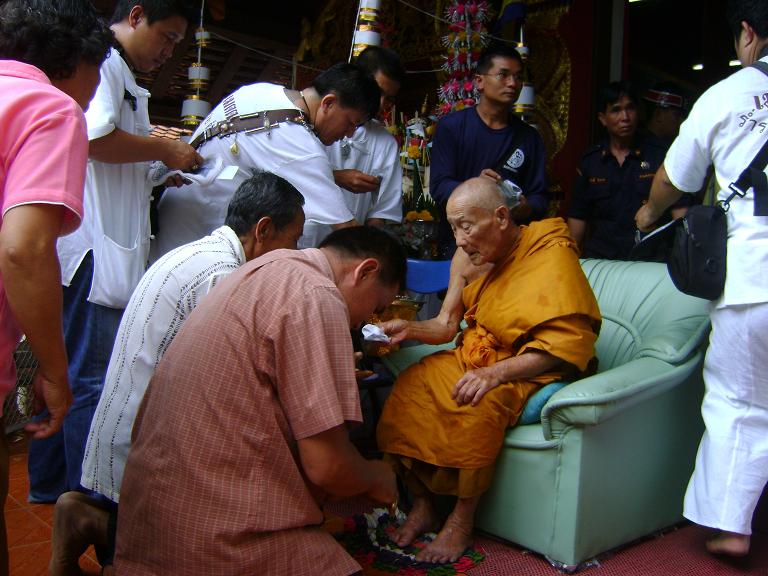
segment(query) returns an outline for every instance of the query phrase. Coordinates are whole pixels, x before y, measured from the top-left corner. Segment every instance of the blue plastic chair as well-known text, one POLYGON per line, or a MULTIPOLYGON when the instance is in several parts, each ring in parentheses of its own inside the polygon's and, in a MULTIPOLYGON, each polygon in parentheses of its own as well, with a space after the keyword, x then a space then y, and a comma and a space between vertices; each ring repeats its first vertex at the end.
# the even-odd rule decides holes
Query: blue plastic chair
POLYGON ((438 292, 447 289, 449 284, 451 260, 424 260, 407 258, 406 288, 411 291, 422 294, 428 294, 438 292))

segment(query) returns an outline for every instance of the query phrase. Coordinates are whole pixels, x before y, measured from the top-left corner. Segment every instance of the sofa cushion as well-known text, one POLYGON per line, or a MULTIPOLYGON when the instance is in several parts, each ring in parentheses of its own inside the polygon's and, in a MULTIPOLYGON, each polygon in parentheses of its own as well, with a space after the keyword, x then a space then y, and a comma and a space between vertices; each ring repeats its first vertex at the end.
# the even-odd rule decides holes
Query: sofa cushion
POLYGON ((529 398, 518 421, 518 425, 525 425, 539 423, 541 419, 541 412, 544 406, 552 395, 567 385, 567 382, 554 382, 545 385, 529 398))

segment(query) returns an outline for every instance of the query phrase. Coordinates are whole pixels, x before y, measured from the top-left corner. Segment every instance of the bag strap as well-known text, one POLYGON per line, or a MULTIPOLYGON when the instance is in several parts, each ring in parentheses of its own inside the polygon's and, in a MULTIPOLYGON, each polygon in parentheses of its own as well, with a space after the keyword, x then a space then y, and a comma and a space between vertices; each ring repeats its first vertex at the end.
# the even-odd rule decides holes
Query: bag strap
MULTIPOLYGON (((736 181, 729 185, 731 193, 726 200, 720 203, 723 209, 727 211, 731 200, 736 196, 743 197, 751 186, 754 191, 754 202, 753 215, 758 216, 768 216, 768 178, 764 171, 768 161, 768 140, 766 140, 751 162, 742 172, 736 181)), ((749 66, 756 69, 768 76, 768 64, 758 60, 749 66)))

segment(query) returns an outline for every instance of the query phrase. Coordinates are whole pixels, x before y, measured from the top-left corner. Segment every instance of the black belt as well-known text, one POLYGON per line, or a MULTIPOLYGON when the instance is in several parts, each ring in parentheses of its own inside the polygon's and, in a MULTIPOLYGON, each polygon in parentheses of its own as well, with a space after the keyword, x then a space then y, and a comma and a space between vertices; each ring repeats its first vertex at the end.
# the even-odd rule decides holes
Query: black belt
POLYGON ((298 121, 302 123, 306 123, 303 112, 298 109, 280 109, 259 112, 242 116, 236 116, 219 122, 202 132, 191 141, 190 145, 195 148, 199 148, 203 143, 215 137, 221 138, 239 132, 249 133, 264 130, 269 130, 286 121, 298 121))

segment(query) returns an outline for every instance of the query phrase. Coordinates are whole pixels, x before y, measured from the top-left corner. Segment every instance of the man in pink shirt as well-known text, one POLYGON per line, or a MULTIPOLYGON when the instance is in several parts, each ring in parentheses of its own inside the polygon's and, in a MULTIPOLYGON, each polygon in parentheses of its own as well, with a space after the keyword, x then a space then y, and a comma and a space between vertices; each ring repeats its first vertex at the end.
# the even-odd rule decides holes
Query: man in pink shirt
MULTIPOLYGON (((88 149, 84 113, 99 81, 99 68, 109 49, 112 35, 87 0, 8 0, 0 6, 0 127, 4 135, 0 142, 0 314, 0 399, 4 398, 15 386, 15 370, 12 353, 24 333, 39 364, 34 383, 37 408, 48 407, 49 417, 26 427, 37 438, 50 436, 60 428, 71 401, 67 375, 67 362, 62 333, 62 297, 56 239, 79 226, 83 213, 83 188, 88 149)), ((8 453, 4 434, 0 434, 0 505, 6 501, 8 483, 8 453)), ((0 575, 9 573, 4 519, 0 518, 0 575)))

